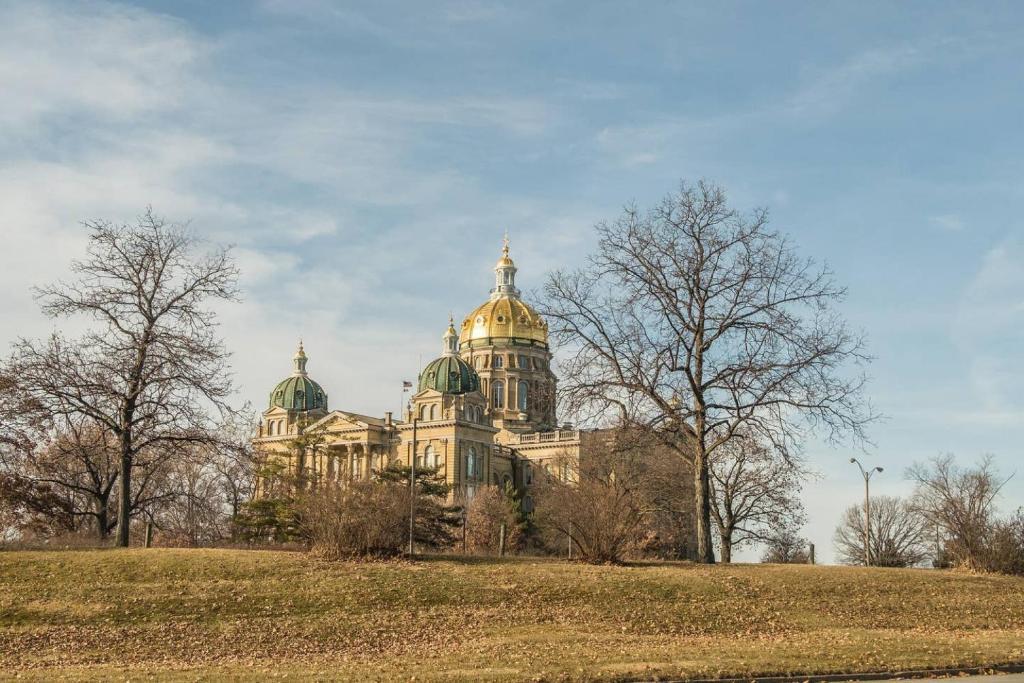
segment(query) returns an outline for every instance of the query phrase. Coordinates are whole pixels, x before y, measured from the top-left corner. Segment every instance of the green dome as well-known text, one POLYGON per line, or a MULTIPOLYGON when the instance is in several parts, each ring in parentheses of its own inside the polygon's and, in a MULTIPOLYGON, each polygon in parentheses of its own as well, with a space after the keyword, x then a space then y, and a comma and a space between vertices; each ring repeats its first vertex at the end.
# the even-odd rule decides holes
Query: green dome
POLYGON ((270 407, 281 407, 287 410, 305 411, 317 409, 327 411, 327 396, 319 384, 305 376, 292 376, 280 382, 270 394, 270 407))
POLYGON ((298 350, 293 359, 294 365, 294 374, 279 383, 270 394, 269 404, 271 408, 280 407, 288 410, 305 411, 318 409, 327 411, 327 396, 320 385, 308 377, 306 369, 307 357, 300 341, 298 350))
POLYGON ((480 380, 478 375, 469 364, 456 355, 444 355, 428 364, 419 377, 419 390, 433 389, 442 393, 453 394, 464 394, 479 390, 480 386, 480 380))

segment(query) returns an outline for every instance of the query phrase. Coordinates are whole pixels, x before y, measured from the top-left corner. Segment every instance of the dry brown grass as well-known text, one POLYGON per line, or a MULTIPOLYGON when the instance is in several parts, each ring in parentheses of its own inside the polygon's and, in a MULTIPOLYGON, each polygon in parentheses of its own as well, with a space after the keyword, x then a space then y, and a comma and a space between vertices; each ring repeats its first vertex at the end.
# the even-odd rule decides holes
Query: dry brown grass
POLYGON ((30 679, 241 680, 287 674, 289 680, 650 680, 654 678, 852 671, 978 665, 1024 659, 1024 579, 931 571, 792 566, 697 566, 667 563, 625 567, 592 567, 523 558, 504 561, 432 559, 411 563, 325 563, 302 554, 269 551, 154 550, 0 553, 0 657, 2 672, 30 679))

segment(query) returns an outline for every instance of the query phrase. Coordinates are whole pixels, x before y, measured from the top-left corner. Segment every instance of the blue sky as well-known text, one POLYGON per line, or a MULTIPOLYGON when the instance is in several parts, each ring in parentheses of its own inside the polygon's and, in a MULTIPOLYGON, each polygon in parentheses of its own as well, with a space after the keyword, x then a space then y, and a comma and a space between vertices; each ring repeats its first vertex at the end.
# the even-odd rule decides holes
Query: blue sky
MULTIPOLYGON (((246 301, 222 313, 241 397, 261 406, 270 387, 288 372, 296 340, 305 338, 312 373, 329 391, 332 406, 375 414, 398 407, 400 384, 438 351, 448 312, 462 316, 485 296, 504 230, 509 230, 523 288, 537 287, 547 269, 577 263, 592 246, 592 226, 632 200, 648 206, 685 179, 709 178, 725 186, 735 207, 768 206, 774 226, 791 235, 803 253, 828 262, 851 293, 842 310, 871 339, 871 399, 889 419, 875 428, 867 460, 887 467, 875 490, 896 495, 908 491, 901 472, 913 461, 949 451, 966 460, 992 452, 1007 475, 1021 465, 1024 439, 1024 225, 1024 11, 1018 3, 726 3, 322 2, 315 0, 207 3, 0 2, 0 276, 5 295, 0 343, 49 330, 27 288, 60 277, 83 246, 82 218, 129 220, 147 205, 212 239, 237 245, 246 301)), ((859 478, 846 449, 811 443, 807 454, 822 477, 808 486, 809 536, 829 560, 832 530, 843 508, 858 499, 859 478)), ((1023 472, 1007 486, 1006 509, 1024 503, 1023 472)))

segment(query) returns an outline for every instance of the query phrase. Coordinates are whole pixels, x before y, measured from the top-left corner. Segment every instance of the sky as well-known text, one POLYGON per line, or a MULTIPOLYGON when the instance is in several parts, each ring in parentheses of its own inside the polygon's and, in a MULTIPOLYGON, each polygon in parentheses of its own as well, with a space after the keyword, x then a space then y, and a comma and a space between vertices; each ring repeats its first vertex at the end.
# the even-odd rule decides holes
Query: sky
MULTIPOLYGON (((262 407, 273 384, 289 374, 297 340, 304 339, 311 375, 325 387, 332 407, 377 415, 400 406, 401 384, 438 353, 448 314, 463 316, 486 297, 504 231, 509 233, 521 288, 530 292, 552 268, 576 266, 594 246, 594 223, 615 218, 629 201, 649 207, 684 180, 709 179, 723 186, 736 209, 768 208, 773 227, 791 237, 801 254, 828 264, 850 292, 840 309, 854 328, 866 332, 873 357, 868 396, 886 419, 872 427, 870 447, 809 441, 805 454, 818 475, 804 490, 809 522, 803 531, 823 561, 833 561, 832 532, 844 508, 860 501, 862 483, 850 455, 886 469, 873 479, 873 494, 906 495, 906 466, 942 453, 953 453, 965 464, 991 453, 1007 477, 1024 464, 1024 224, 1024 7, 1018 3, 868 2, 491 2, 487 0, 353 3, 300 0, 249 2, 0 2, 0 344, 48 333, 55 324, 40 315, 29 288, 62 278, 85 245, 84 219, 132 220, 147 207, 214 243, 232 244, 242 272, 243 302, 222 308, 221 319, 240 400, 262 407)), ((1024 504, 1024 471, 1004 488, 1003 510, 1024 504)))

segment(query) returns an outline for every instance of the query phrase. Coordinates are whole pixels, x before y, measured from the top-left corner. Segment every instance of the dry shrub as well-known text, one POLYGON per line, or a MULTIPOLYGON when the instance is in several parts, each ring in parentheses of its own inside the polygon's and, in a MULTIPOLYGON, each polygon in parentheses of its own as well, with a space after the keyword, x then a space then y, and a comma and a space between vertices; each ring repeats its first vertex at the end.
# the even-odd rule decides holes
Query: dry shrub
POLYGON ((1018 511, 1014 517, 998 521, 992 527, 984 554, 983 566, 985 570, 1007 574, 1024 575, 1024 509, 1018 511))
POLYGON ((391 482, 365 481, 348 483, 344 486, 322 486, 301 496, 297 506, 300 529, 309 540, 311 552, 325 559, 332 560, 357 557, 388 557, 400 553, 407 541, 408 508, 409 502, 407 488, 391 482))
POLYGON ((555 471, 570 473, 561 479, 543 472, 533 486, 536 511, 533 519, 550 547, 556 551, 570 538, 574 556, 589 563, 620 563, 634 552, 645 531, 644 524, 648 517, 643 492, 650 484, 649 454, 625 434, 612 434, 599 442, 594 442, 581 457, 575 470, 570 458, 559 464, 555 471))
POLYGON ((505 552, 514 552, 522 547, 525 525, 522 520, 518 503, 509 493, 496 486, 489 486, 479 490, 467 506, 466 515, 466 535, 468 549, 473 552, 485 554, 498 554, 501 533, 501 525, 505 523, 505 552))

